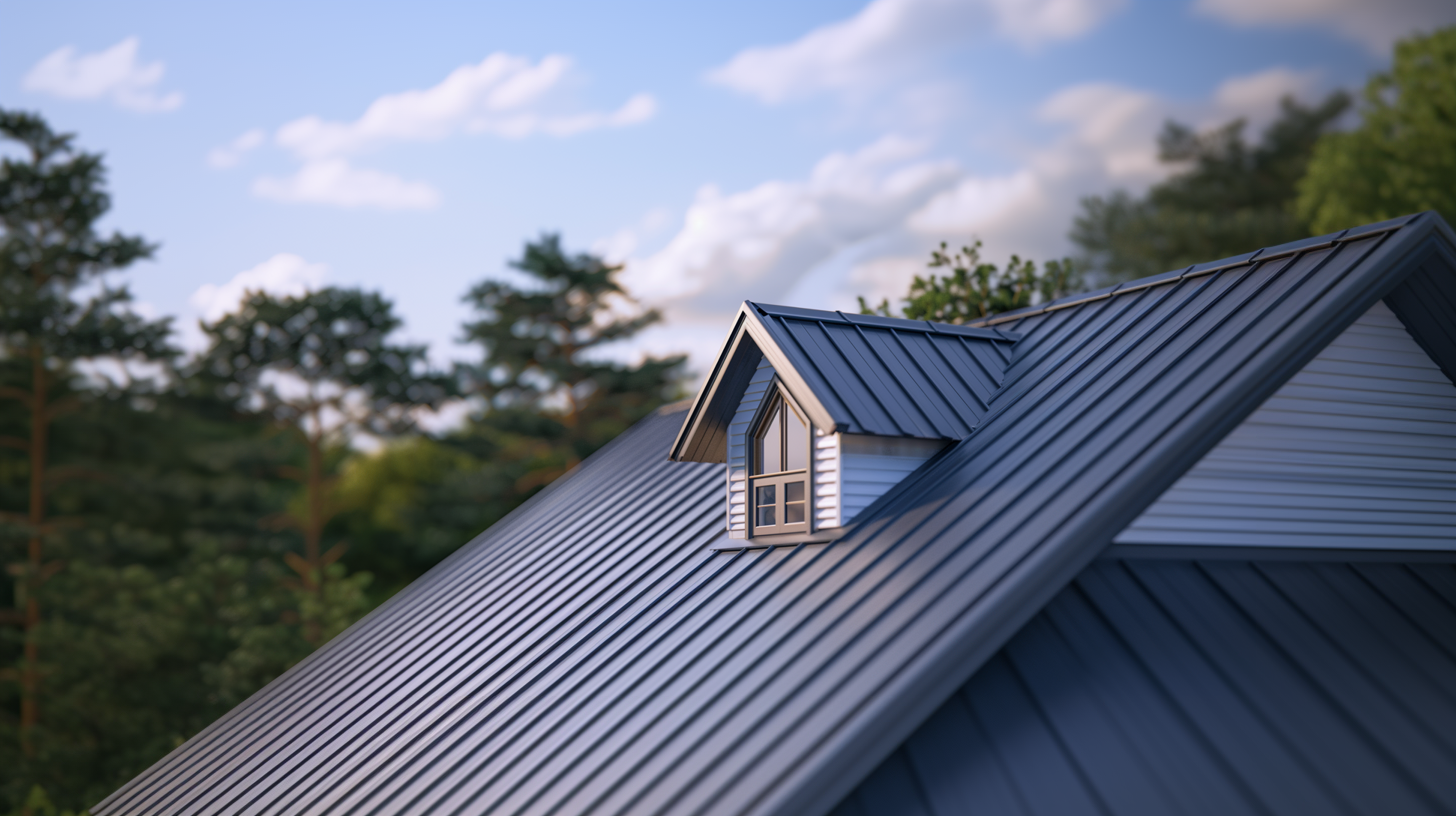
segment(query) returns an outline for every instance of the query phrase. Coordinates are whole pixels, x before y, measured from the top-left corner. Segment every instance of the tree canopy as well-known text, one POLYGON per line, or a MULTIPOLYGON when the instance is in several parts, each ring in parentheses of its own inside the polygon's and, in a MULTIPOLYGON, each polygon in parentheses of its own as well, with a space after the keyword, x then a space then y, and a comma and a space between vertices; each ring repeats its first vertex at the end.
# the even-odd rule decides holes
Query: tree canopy
MULTIPOLYGON (((1051 300, 1077 291, 1082 285, 1081 277, 1070 259, 1048 261, 1039 270, 1035 262, 1012 255, 1004 270, 980 258, 981 241, 977 240, 953 253, 944 241, 932 253, 927 266, 931 269, 950 269, 950 275, 915 275, 900 311, 904 318, 957 324, 1051 300)), ((873 307, 859 296, 860 313, 892 316, 888 299, 873 307)))
POLYGON ((1392 68, 1371 78, 1361 96, 1360 125, 1352 130, 1326 134, 1314 148, 1307 173, 1299 185, 1297 211, 1315 233, 1325 233, 1425 210, 1436 210, 1449 222, 1456 223, 1456 26, 1397 43, 1392 68))
POLYGON ((508 281, 488 280, 474 286, 464 298, 476 311, 476 317, 464 326, 464 340, 481 345, 482 362, 459 368, 466 390, 483 398, 486 407, 474 426, 507 448, 524 435, 542 443, 530 445, 541 462, 530 479, 545 484, 678 393, 684 356, 646 357, 631 365, 603 356, 603 347, 629 339, 661 319, 658 311, 637 309, 615 278, 622 268, 588 254, 571 255, 561 249, 559 235, 549 234, 526 244, 522 257, 510 265, 527 276, 528 284, 522 287, 508 281))
POLYGON ((1299 180, 1303 177, 1315 144, 1351 106, 1348 94, 1336 91, 1315 107, 1307 107, 1290 98, 1282 99, 1279 117, 1267 127, 1257 144, 1250 144, 1244 134, 1247 124, 1242 118, 1203 133, 1176 122, 1168 122, 1158 138, 1159 160, 1178 171, 1140 197, 1124 191, 1084 198, 1069 236, 1081 251, 1078 263, 1100 284, 1138 278, 1305 237, 1309 232, 1308 224, 1294 208, 1299 180))

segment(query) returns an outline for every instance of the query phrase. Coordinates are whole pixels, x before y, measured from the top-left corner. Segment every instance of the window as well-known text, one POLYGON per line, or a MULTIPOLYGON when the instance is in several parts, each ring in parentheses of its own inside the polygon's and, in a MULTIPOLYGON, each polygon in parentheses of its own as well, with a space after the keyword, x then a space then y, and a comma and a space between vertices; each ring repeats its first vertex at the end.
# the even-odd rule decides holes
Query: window
POLYGON ((749 493, 752 533, 759 535, 809 531, 809 477, 810 437, 808 425, 794 406, 780 394, 776 394, 762 417, 752 440, 749 493))

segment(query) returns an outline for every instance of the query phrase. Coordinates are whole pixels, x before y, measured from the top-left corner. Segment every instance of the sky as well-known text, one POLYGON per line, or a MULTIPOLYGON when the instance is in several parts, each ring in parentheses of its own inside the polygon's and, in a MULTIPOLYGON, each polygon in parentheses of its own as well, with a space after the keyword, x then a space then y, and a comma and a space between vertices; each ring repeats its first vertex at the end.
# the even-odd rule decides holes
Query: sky
POLYGON ((1456 3, 1413 0, 911 0, 764 2, 307 3, 0 2, 0 107, 38 111, 87 150, 105 154, 114 206, 104 225, 159 243, 155 257, 122 273, 144 315, 174 315, 182 344, 196 350, 204 341, 196 322, 226 314, 249 288, 291 295, 323 285, 364 286, 393 298, 410 340, 429 343, 436 363, 480 356, 456 341, 469 312, 461 296, 481 279, 512 277, 508 262, 541 233, 559 232, 566 247, 625 264, 620 279, 640 304, 661 310, 665 321, 611 353, 622 358, 687 352, 698 375, 709 365, 743 299, 823 309, 855 309, 856 295, 897 298, 939 242, 983 241, 987 260, 1071 254, 1067 233, 1081 196, 1143 190, 1169 172, 1156 160, 1154 137, 1167 118, 1206 128, 1243 116, 1256 135, 1286 93, 1311 104, 1336 88, 1356 89, 1388 63, 1397 38, 1456 22, 1456 3))

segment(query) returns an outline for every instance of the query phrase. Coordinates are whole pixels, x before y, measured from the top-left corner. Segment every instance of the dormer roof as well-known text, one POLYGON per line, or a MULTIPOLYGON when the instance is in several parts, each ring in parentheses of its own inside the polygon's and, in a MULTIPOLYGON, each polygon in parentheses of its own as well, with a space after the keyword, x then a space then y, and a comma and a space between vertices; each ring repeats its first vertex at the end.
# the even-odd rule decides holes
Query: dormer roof
POLYGON ((727 427, 761 359, 767 358, 783 385, 805 410, 817 429, 828 432, 955 441, 967 437, 985 414, 1011 360, 1011 347, 1021 335, 1007 330, 768 305, 745 301, 704 385, 697 396, 670 454, 674 461, 724 462, 727 427))

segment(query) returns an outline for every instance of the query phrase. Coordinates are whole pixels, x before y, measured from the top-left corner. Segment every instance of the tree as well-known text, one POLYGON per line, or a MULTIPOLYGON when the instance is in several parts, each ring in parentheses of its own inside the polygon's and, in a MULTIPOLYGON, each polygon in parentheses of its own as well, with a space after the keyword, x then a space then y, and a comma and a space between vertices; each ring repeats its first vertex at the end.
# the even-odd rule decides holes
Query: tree
POLYGON ((1391 70, 1374 75, 1367 84, 1362 97, 1361 122, 1353 131, 1326 133, 1315 146, 1307 174, 1299 186, 1297 213, 1309 222, 1314 233, 1324 233, 1420 211, 1435 210, 1456 224, 1456 26, 1397 43, 1391 70))
POLYGON ((1103 284, 1132 279, 1306 237, 1310 226, 1294 209, 1298 183, 1304 174, 1316 142, 1350 106, 1349 95, 1336 91, 1315 107, 1304 107, 1291 98, 1282 99, 1280 117, 1266 129, 1257 145, 1248 144, 1244 136, 1246 123, 1242 118, 1202 134, 1176 122, 1167 122, 1158 139, 1160 161, 1180 170, 1138 198, 1124 191, 1084 198, 1069 237, 1083 250, 1079 263, 1103 284))
MULTIPOLYGON (((970 246, 964 246, 957 252, 950 252, 946 242, 941 242, 939 249, 933 250, 927 266, 932 269, 949 268, 950 275, 915 276, 901 310, 904 318, 957 324, 1051 300, 1077 291, 1083 284, 1070 259, 1048 261, 1040 271, 1033 261, 1012 255, 1004 271, 980 258, 981 241, 977 240, 970 246)), ((873 308, 859 296, 860 313, 892 316, 888 298, 873 308)))
MULTIPOLYGON (((219 383, 220 392, 242 409, 264 413, 299 438, 306 450, 305 468, 288 472, 304 486, 302 507, 279 519, 302 530, 305 554, 288 553, 284 558, 321 604, 327 597, 325 585, 331 567, 345 551, 342 541, 326 551, 321 548, 325 525, 338 509, 330 500, 326 458, 344 452, 353 433, 364 432, 380 436, 392 436, 412 427, 414 409, 439 406, 454 390, 449 378, 426 369, 425 346, 390 343, 388 337, 401 326, 389 302, 377 293, 331 287, 297 297, 275 297, 262 292, 249 292, 237 311, 202 327, 212 342, 200 365, 200 374, 219 383)), ((323 640, 322 618, 328 607, 316 605, 303 611, 308 640, 316 644, 323 640)))
POLYGON ((4 384, 0 395, 23 404, 29 423, 22 436, 6 436, 0 443, 27 455, 28 493, 25 513, 6 513, 3 519, 23 531, 27 543, 25 561, 12 566, 25 636, 22 660, 16 673, 21 691, 20 738, 25 754, 33 753, 32 735, 40 717, 39 629, 41 625, 40 586, 61 568, 61 562, 46 559, 44 547, 60 521, 49 514, 50 493, 60 481, 82 474, 58 470, 50 456, 50 432, 57 418, 80 407, 79 397, 66 393, 77 361, 105 358, 123 361, 168 359, 175 353, 167 343, 168 321, 147 322, 125 308, 131 297, 125 287, 111 286, 103 276, 150 256, 156 248, 137 236, 99 235, 95 224, 110 208, 101 156, 74 150, 71 135, 54 133, 39 115, 0 110, 0 137, 22 149, 25 155, 0 160, 0 358, 23 363, 24 384, 4 384), (82 287, 96 287, 90 294, 81 295, 82 287))
POLYGON ((465 325, 465 340, 482 345, 485 359, 479 364, 459 368, 466 390, 483 398, 488 407, 475 426, 491 439, 496 452, 514 447, 509 454, 518 461, 534 460, 529 472, 520 476, 519 489, 528 490, 546 484, 676 394, 684 356, 646 357, 634 366, 613 362, 600 356, 607 345, 627 339, 661 319, 655 309, 622 314, 634 305, 615 277, 622 268, 587 254, 568 255, 561 250, 559 236, 550 234, 526 245, 522 258, 511 265, 532 278, 535 285, 527 290, 502 281, 486 281, 474 286, 464 298, 480 315, 465 325))

